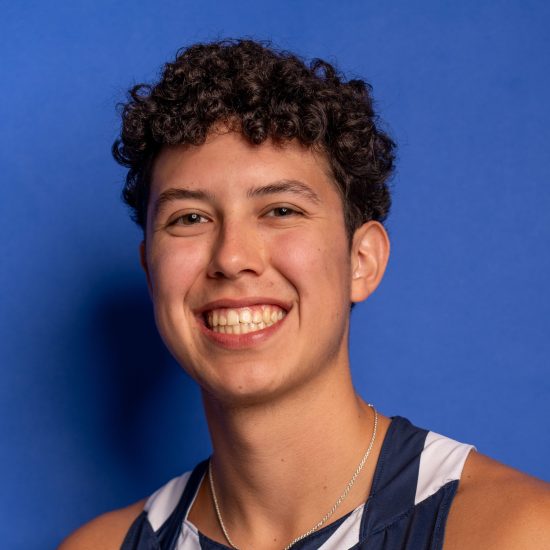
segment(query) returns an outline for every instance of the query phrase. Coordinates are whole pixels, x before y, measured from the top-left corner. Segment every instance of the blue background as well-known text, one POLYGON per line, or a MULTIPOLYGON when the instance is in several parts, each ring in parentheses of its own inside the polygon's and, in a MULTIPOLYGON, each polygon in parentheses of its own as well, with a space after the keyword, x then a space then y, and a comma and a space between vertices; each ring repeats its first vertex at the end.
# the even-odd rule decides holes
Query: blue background
POLYGON ((155 332, 146 285, 138 263, 139 231, 128 219, 119 195, 124 173, 110 158, 110 147, 119 127, 115 106, 132 83, 154 78, 161 66, 183 45, 224 36, 250 36, 274 41, 309 58, 317 56, 336 62, 350 76, 362 75, 373 84, 379 110, 400 147, 398 171, 394 181, 394 208, 388 224, 393 252, 386 278, 375 295, 353 313, 351 356, 357 389, 384 413, 405 415, 417 424, 476 445, 480 451, 531 474, 550 480, 549 377, 550 175, 548 156, 550 125, 550 3, 541 0, 377 2, 276 1, 164 2, 90 0, 71 2, 2 2, 0 21, 1 69, 1 300, 0 469, 2 473, 0 507, 2 548, 25 549, 51 548, 70 531, 97 514, 141 498, 206 455, 210 449, 197 389, 168 355, 155 332))

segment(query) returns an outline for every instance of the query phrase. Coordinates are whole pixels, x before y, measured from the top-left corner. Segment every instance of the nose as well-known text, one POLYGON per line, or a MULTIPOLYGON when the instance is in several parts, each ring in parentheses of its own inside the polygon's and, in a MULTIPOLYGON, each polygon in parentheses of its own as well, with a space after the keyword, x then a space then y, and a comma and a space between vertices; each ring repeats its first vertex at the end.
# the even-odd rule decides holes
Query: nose
POLYGON ((247 273, 259 275, 264 271, 264 245, 260 236, 255 229, 237 221, 226 220, 222 225, 214 243, 208 271, 208 275, 213 278, 236 279, 247 273))

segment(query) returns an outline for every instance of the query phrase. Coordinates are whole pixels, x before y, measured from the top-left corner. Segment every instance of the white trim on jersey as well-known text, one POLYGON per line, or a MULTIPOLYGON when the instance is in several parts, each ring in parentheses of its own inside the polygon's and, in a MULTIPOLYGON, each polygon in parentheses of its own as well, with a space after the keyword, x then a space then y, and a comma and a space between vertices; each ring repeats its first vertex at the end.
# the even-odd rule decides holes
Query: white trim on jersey
POLYGON ((415 505, 421 502, 435 493, 448 482, 460 479, 464 464, 470 451, 476 448, 471 445, 464 444, 430 431, 427 435, 422 453, 420 457, 420 464, 415 499, 415 505))
POLYGON ((365 503, 355 509, 336 530, 325 543, 320 546, 318 550, 340 550, 353 547, 359 540, 361 521, 365 505, 365 503))
POLYGON ((157 531, 165 522, 174 510, 183 492, 192 472, 187 472, 182 475, 172 479, 149 497, 145 504, 144 509, 147 513, 147 517, 154 531, 157 531))

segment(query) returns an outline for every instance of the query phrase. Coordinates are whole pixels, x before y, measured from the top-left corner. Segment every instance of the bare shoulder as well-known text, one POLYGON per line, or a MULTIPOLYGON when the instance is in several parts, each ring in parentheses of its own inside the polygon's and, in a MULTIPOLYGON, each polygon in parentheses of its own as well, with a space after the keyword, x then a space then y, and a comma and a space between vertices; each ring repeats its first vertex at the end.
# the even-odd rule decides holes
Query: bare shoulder
POLYGON ((128 530, 133 522, 142 511, 145 503, 145 498, 127 507, 106 513, 99 516, 78 529, 63 541, 57 550, 119 550, 121 545, 128 530))
POLYGON ((532 550, 550 550, 550 484, 527 475, 472 450, 465 464, 459 487, 451 508, 446 529, 444 550, 464 549, 505 550, 516 550, 528 548, 532 550))

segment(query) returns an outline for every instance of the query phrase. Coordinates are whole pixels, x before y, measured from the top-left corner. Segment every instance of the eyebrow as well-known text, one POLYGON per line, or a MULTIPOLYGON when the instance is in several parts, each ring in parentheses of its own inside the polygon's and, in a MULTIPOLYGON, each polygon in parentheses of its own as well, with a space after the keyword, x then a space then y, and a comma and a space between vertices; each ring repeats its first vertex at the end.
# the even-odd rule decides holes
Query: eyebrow
MULTIPOLYGON (((254 198, 283 193, 291 193, 303 197, 316 204, 320 204, 320 198, 316 192, 303 182, 296 180, 280 180, 262 186, 249 188, 246 193, 248 198, 254 198)), ((153 214, 155 218, 168 203, 178 200, 192 199, 214 201, 214 196, 210 193, 204 190, 199 190, 183 188, 169 188, 161 193, 154 203, 153 214)))
POLYGON ((318 194, 311 188, 303 182, 296 180, 281 180, 259 187, 255 187, 247 189, 247 197, 249 198, 260 197, 268 195, 283 193, 291 193, 305 198, 316 204, 321 202, 318 194))

